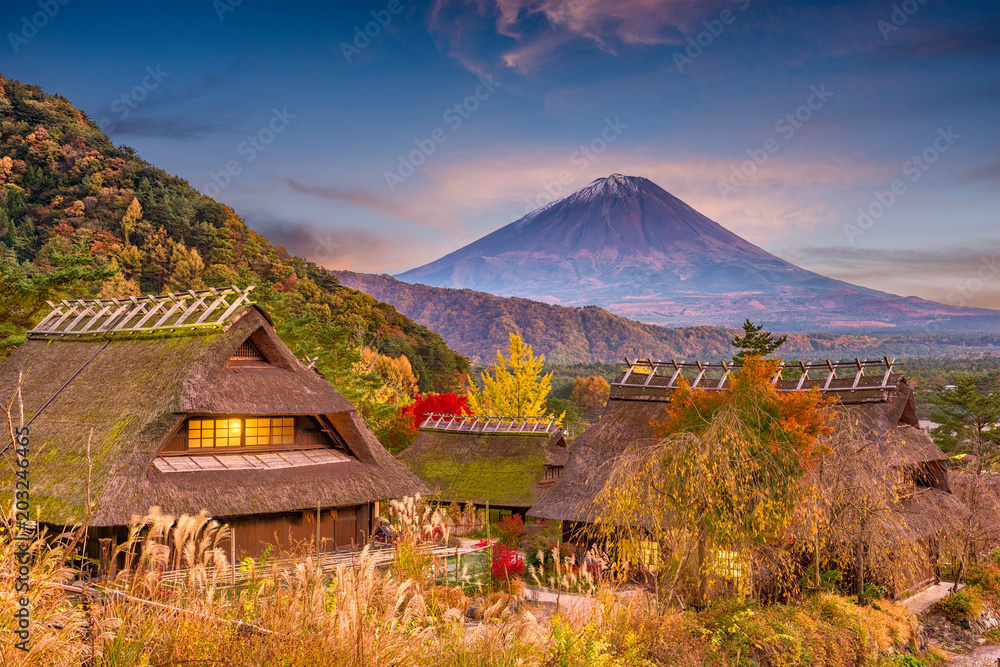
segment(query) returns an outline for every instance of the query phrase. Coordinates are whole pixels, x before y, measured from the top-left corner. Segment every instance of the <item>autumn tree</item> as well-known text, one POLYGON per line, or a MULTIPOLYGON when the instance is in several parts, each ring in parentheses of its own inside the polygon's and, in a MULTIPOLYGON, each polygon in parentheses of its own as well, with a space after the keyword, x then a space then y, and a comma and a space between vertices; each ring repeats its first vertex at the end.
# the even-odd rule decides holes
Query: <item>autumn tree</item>
POLYGON ((734 362, 741 363, 750 355, 765 357, 778 349, 787 340, 787 336, 774 337, 770 331, 763 331, 763 325, 755 325, 747 318, 743 326, 743 335, 732 338, 730 344, 740 350, 734 357, 734 362))
POLYGON ((142 208, 138 198, 133 197, 121 221, 121 225, 122 235, 126 244, 130 244, 132 234, 135 230, 139 222, 142 218, 142 208))
POLYGON ((382 381, 372 391, 368 392, 367 399, 381 403, 397 406, 402 406, 411 403, 417 391, 418 383, 408 358, 402 355, 396 358, 392 358, 367 347, 363 347, 359 350, 360 358, 354 365, 353 370, 360 375, 376 374, 382 381))
POLYGON ((774 544, 789 526, 802 491, 804 475, 815 465, 822 451, 819 438, 828 431, 833 412, 829 401, 817 391, 778 393, 770 381, 780 362, 751 355, 726 390, 693 389, 683 380, 667 405, 665 419, 656 425, 661 439, 653 444, 638 444, 622 454, 615 463, 608 483, 597 499, 597 524, 629 553, 641 551, 644 542, 654 541, 659 551, 658 593, 670 597, 683 572, 693 566, 698 576, 697 602, 704 603, 719 556, 725 553, 730 577, 745 582, 752 579, 754 549, 774 544))
POLYGON ((585 377, 579 377, 574 380, 570 396, 570 400, 575 404, 583 415, 590 421, 595 421, 600 418, 601 413, 605 406, 610 395, 610 384, 605 378, 597 376, 589 376, 585 377))
POLYGON ((534 356, 531 346, 524 343, 519 334, 511 333, 509 339, 508 357, 498 350, 496 362, 481 375, 481 388, 473 384, 469 392, 469 406, 474 414, 488 416, 538 417, 545 414, 544 403, 551 387, 551 373, 543 375, 544 355, 534 356))
POLYGON ((957 377, 953 386, 946 387, 935 396, 931 419, 939 424, 931 433, 936 443, 946 451, 972 454, 966 473, 953 475, 955 490, 964 502, 967 512, 956 532, 961 537, 961 543, 956 550, 959 567, 956 583, 961 579, 969 562, 975 562, 978 558, 977 547, 994 543, 1000 538, 995 512, 994 497, 983 486, 982 475, 997 461, 997 450, 1000 445, 1000 391, 988 391, 990 378, 984 375, 970 374, 957 377))
POLYGON ((907 456, 905 443, 880 433, 864 410, 854 407, 840 409, 831 424, 833 430, 823 436, 824 451, 819 463, 808 471, 792 534, 804 549, 812 549, 811 585, 819 588, 823 569, 849 569, 859 603, 865 603, 870 578, 894 588, 900 582, 898 578, 918 567, 919 551, 913 528, 908 522, 917 517, 907 510, 904 500, 909 483, 906 471, 900 464, 907 456))

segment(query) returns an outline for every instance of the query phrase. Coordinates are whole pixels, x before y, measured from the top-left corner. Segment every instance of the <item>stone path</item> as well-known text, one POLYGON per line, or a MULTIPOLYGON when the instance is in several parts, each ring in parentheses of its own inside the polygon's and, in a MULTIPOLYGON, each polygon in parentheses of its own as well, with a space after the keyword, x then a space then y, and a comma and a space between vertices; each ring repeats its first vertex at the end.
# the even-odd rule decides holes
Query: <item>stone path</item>
POLYGON ((1000 644, 985 645, 966 654, 956 656, 950 662, 946 663, 946 667, 995 667, 1000 666, 1000 644))
MULTIPOLYGON (((944 598, 950 593, 954 584, 950 582, 942 582, 923 590, 912 596, 901 601, 900 604, 905 607, 915 615, 919 616, 935 603, 944 598)), ((960 591, 965 586, 961 584, 958 587, 960 591)))
MULTIPOLYGON (((978 647, 967 653, 956 655, 946 665, 950 667, 1000 667, 1000 645, 993 644, 978 647)), ((950 594, 953 584, 949 582, 941 582, 940 584, 930 587, 904 600, 900 603, 918 616, 924 613, 935 603, 950 594)), ((927 626, 933 625, 934 618, 928 618, 925 622, 927 626)), ((959 585, 960 591, 965 585, 959 585)))

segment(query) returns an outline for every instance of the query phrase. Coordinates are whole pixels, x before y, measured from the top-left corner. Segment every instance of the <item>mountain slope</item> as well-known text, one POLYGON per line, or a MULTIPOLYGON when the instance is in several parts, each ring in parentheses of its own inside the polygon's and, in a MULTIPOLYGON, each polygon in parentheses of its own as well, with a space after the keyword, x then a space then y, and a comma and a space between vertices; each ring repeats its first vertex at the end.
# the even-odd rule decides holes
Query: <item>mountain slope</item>
POLYGON ((406 355, 419 376, 421 390, 445 390, 458 386, 469 364, 449 349, 439 335, 401 315, 392 306, 339 284, 327 271, 272 244, 246 226, 231 209, 195 191, 186 182, 148 164, 127 147, 115 147, 89 118, 61 97, 0 76, 0 277, 9 291, 0 291, 0 335, 7 353, 39 316, 46 298, 112 297, 230 285, 258 285, 253 297, 273 316, 278 330, 299 356, 321 356, 319 365, 335 383, 352 377, 350 354, 358 344, 370 344, 389 356, 406 355))
MULTIPOLYGON (((736 330, 706 326, 668 328, 630 320, 597 307, 562 307, 515 297, 501 297, 481 292, 432 287, 401 282, 389 276, 335 271, 340 282, 393 304, 404 314, 440 333, 451 346, 477 363, 489 363, 495 358, 496 350, 506 348, 508 332, 515 331, 551 364, 619 362, 625 357, 634 358, 719 360, 733 355, 729 341, 736 330)), ((781 353, 800 359, 937 356, 966 357, 1000 353, 1000 341, 989 335, 914 336, 898 335, 820 334, 791 334, 781 353)))
POLYGON ((625 317, 658 324, 708 324, 738 326, 746 316, 787 331, 846 330, 865 331, 942 324, 946 329, 1000 331, 1000 312, 947 306, 914 298, 904 298, 821 276, 791 264, 750 243, 701 214, 648 179, 614 174, 593 183, 437 260, 396 276, 403 281, 441 287, 464 288, 564 305, 596 304, 625 317))

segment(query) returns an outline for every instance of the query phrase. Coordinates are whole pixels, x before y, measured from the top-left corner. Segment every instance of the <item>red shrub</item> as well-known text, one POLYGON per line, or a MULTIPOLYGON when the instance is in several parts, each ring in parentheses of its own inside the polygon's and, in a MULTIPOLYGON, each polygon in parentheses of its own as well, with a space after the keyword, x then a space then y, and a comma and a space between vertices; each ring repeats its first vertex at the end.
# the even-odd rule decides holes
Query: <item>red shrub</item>
POLYGON ((512 547, 516 547, 524 530, 524 524, 519 514, 515 514, 512 516, 501 519, 498 525, 498 533, 500 541, 506 545, 512 547))
POLYGON ((453 393, 428 393, 420 396, 411 404, 403 408, 402 414, 410 418, 413 429, 417 429, 424 420, 428 414, 434 413, 460 415, 472 414, 467 403, 467 396, 453 393))
MULTIPOLYGON (((498 584, 503 584, 520 577, 523 573, 525 565, 524 560, 516 550, 495 539, 492 543, 492 558, 490 571, 493 581, 498 584)), ((480 540, 476 546, 482 547, 491 546, 486 540, 480 540)))

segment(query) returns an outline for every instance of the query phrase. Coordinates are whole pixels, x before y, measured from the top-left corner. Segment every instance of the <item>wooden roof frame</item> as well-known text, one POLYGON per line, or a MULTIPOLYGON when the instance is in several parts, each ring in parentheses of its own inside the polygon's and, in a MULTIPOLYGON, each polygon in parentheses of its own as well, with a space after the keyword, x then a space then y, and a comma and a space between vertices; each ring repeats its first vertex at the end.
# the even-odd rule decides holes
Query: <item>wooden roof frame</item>
POLYGON ((460 415, 437 413, 430 413, 419 427, 423 430, 441 431, 454 433, 548 435, 555 431, 558 427, 553 416, 543 417, 490 417, 474 415, 460 415))
POLYGON ((241 308, 251 304, 249 296, 255 286, 251 285, 243 289, 236 286, 221 289, 212 288, 167 294, 109 299, 47 301, 51 310, 28 334, 30 338, 40 339, 53 338, 104 338, 161 332, 190 332, 202 329, 209 330, 222 328, 229 318, 241 308))
MULTIPOLYGON (((822 392, 851 392, 859 389, 891 391, 897 389, 893 368, 904 364, 888 357, 877 359, 845 361, 803 362, 788 365, 781 361, 771 382, 777 391, 784 392, 801 391, 816 387, 822 392), (854 372, 853 381, 850 386, 830 386, 837 377, 837 370, 854 372), (781 374, 786 370, 795 370, 803 373, 793 386, 786 386, 781 374), (864 371, 879 368, 881 376, 878 384, 862 383, 862 378, 867 377, 864 371), (810 378, 809 374, 814 371, 827 374, 820 387, 816 383, 820 378, 810 378)), ((741 370, 743 365, 724 361, 716 363, 639 360, 630 361, 625 358, 628 369, 619 381, 611 383, 612 391, 616 388, 654 388, 669 391, 677 389, 684 370, 698 370, 693 380, 689 378, 690 387, 716 391, 725 389, 730 375, 735 371, 741 370), (668 376, 656 374, 659 368, 666 368, 670 374, 667 384, 658 383, 652 384, 655 377, 663 378, 668 376), (712 370, 723 371, 719 378, 710 378, 703 384, 707 373, 712 370), (635 380, 630 382, 637 368, 647 368, 635 380)))

